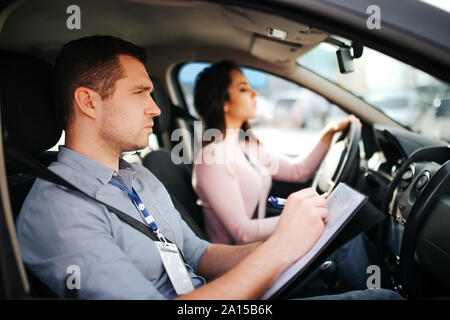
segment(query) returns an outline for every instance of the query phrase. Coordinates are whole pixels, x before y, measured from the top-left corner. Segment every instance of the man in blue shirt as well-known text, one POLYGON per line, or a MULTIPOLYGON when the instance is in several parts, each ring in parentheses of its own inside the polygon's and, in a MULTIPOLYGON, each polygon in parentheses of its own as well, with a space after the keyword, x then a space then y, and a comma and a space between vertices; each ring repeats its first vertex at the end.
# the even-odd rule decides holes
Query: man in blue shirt
MULTIPOLYGON (((103 205, 78 193, 38 178, 24 203, 16 224, 16 228, 23 259, 34 274, 58 294, 62 296, 66 290, 68 273, 75 266, 79 271, 79 297, 94 299, 258 299, 286 268, 310 249, 323 231, 327 212, 325 200, 312 189, 300 190, 289 197, 278 225, 272 236, 266 242, 239 246, 212 244, 198 238, 180 217, 163 185, 144 167, 119 159, 122 152, 143 149, 148 145, 148 136, 152 133, 153 119, 161 113, 150 95, 153 86, 145 68, 145 52, 132 44, 117 38, 105 36, 92 36, 70 42, 63 47, 56 61, 56 93, 63 116, 66 133, 66 145, 60 148, 57 162, 52 163, 49 168, 91 196, 111 205, 145 223, 142 213, 126 192, 114 186, 110 182, 135 190, 154 219, 162 234, 177 245, 185 258, 186 267, 195 289, 187 294, 179 295, 175 292, 154 242, 107 210, 103 205), (210 280, 207 284, 202 276, 210 280)), ((369 294, 359 294, 359 298, 390 298, 392 294, 374 290, 369 294)))

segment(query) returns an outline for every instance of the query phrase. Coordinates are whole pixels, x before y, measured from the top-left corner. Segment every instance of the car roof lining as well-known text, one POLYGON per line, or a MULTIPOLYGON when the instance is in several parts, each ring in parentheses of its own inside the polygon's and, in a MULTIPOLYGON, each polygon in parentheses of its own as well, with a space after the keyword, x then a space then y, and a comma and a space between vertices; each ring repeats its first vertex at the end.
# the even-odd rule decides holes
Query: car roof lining
POLYGON ((101 33, 121 37, 146 48, 168 45, 172 43, 190 43, 213 46, 222 45, 252 52, 258 57, 277 62, 277 55, 282 54, 284 58, 277 63, 294 63, 296 59, 310 50, 328 36, 328 34, 282 17, 248 9, 212 3, 193 1, 113 0, 99 0, 95 1, 81 0, 77 2, 81 10, 82 29, 68 32, 65 23, 68 16, 66 9, 71 1, 52 0, 36 1, 15 2, 15 9, 3 15, 9 15, 3 25, 0 41, 0 47, 35 55, 52 61, 62 45, 71 40, 89 35, 101 33), (255 35, 267 37, 268 27, 281 29, 287 33, 286 45, 281 45, 279 41, 255 40, 255 35), (291 52, 292 44, 298 44, 295 52, 291 52))
MULTIPOLYGON (((309 72, 297 65, 296 61, 298 57, 308 52, 329 36, 328 34, 282 17, 244 8, 197 1, 123 0, 99 0, 95 1, 81 0, 76 3, 81 7, 82 21, 82 29, 69 32, 65 29, 66 9, 72 1, 64 0, 36 0, 23 2, 9 16, 4 25, 0 40, 0 47, 27 53, 52 61, 63 44, 71 40, 88 35, 102 33, 121 37, 146 48, 149 55, 148 67, 151 74, 163 80, 174 103, 180 105, 172 83, 170 71, 177 64, 190 61, 216 61, 217 56, 233 60, 240 64, 274 73, 310 88, 331 100, 330 90, 337 85, 322 80, 322 84, 307 77, 299 76, 309 72), (265 33, 268 26, 284 29, 288 35, 285 43, 268 39, 265 33)), ((338 87, 341 97, 337 103, 350 110, 354 107, 347 102, 356 99, 349 93, 338 87)), ((384 124, 399 125, 383 116, 377 115, 376 119, 384 124)), ((374 109, 358 99, 360 107, 365 106, 364 110, 374 109)))
POLYGON ((248 52, 241 51, 237 49, 224 47, 192 46, 177 46, 154 48, 147 51, 150 58, 148 62, 148 68, 150 73, 156 75, 161 79, 165 79, 165 84, 172 101, 176 105, 180 105, 176 94, 176 90, 171 80, 171 74, 176 66, 182 63, 191 62, 213 62, 217 61, 217 57, 225 57, 236 62, 239 65, 264 71, 297 83, 329 99, 334 103, 343 107, 347 111, 358 115, 362 120, 366 120, 370 123, 376 122, 382 124, 400 128, 402 127, 396 122, 390 119, 380 111, 372 107, 365 102, 343 88, 329 81, 324 80, 323 78, 311 71, 301 66, 295 65, 295 69, 292 65, 281 65, 258 58, 252 55, 248 52))

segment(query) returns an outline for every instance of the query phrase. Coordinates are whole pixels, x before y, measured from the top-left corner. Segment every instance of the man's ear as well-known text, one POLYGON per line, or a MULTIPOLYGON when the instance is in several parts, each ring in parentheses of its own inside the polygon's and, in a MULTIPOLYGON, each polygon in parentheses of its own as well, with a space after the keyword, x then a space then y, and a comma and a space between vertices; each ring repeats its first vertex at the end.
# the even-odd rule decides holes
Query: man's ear
POLYGON ((100 94, 93 90, 86 87, 79 87, 74 91, 74 96, 75 108, 85 115, 92 118, 96 118, 99 109, 101 105, 102 101, 100 94))

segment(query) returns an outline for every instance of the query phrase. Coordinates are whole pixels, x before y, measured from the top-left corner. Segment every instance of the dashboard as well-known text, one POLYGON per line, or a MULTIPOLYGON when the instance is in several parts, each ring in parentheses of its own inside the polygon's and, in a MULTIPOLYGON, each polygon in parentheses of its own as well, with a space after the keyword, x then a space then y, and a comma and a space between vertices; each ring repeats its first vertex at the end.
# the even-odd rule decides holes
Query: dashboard
POLYGON ((388 216, 382 228, 383 242, 383 258, 391 272, 394 286, 412 296, 423 297, 448 295, 450 291, 450 238, 450 146, 445 142, 428 138, 406 130, 375 125, 372 130, 378 149, 368 160, 362 176, 358 182, 357 188, 367 194, 372 203, 388 216))
POLYGON ((389 205, 389 212, 399 223, 403 225, 405 224, 412 209, 416 201, 431 179, 441 166, 435 162, 429 161, 431 162, 415 162, 409 165, 406 171, 401 176, 399 185, 395 190, 395 192, 389 205))

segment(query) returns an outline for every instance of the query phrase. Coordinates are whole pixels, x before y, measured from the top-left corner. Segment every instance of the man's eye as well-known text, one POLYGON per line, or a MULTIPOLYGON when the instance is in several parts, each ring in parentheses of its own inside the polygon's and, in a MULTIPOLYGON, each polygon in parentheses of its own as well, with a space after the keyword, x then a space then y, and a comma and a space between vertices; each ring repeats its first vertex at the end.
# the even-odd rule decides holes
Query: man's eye
POLYGON ((241 88, 240 91, 243 92, 247 91, 247 89, 245 88, 241 88))
POLYGON ((139 94, 143 93, 142 89, 141 91, 136 91, 135 94, 139 94))

